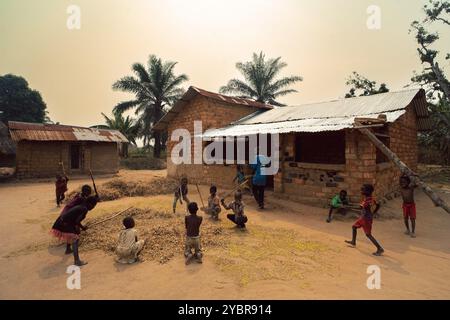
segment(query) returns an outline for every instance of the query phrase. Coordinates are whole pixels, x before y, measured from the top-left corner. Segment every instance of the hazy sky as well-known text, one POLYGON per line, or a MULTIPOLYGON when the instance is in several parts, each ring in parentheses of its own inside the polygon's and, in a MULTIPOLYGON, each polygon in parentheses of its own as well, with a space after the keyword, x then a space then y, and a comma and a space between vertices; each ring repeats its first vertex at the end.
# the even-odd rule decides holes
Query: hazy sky
MULTIPOLYGON (((178 61, 176 72, 187 74, 190 79, 186 86, 192 85, 214 91, 238 74, 234 66, 236 62, 249 60, 253 52, 263 51, 270 57, 280 57, 289 64, 282 74, 302 75, 305 80, 294 87, 300 91, 280 100, 291 105, 342 97, 346 93, 345 79, 355 70, 378 82, 385 81, 392 90, 400 89, 409 82, 413 70, 421 70, 417 54, 414 36, 408 33, 410 21, 424 17, 421 9, 426 0, 179 0, 41 0, 37 1, 19 0, 0 0, 0 74, 11 73, 25 77, 32 88, 39 90, 47 104, 50 118, 61 123, 87 126, 104 122, 99 112, 110 113, 115 104, 132 96, 111 90, 111 85, 120 77, 131 74, 130 67, 133 62, 146 62, 149 54, 155 54, 167 60, 178 61), (81 8, 81 30, 70 30, 66 27, 67 7, 73 3, 81 8), (378 5, 381 9, 381 30, 369 30, 365 24, 369 15, 365 12, 370 5, 378 5)), ((437 49, 450 52, 450 39, 449 28, 439 27, 441 38, 437 49)), ((449 71, 449 62, 442 60, 441 64, 449 71)))

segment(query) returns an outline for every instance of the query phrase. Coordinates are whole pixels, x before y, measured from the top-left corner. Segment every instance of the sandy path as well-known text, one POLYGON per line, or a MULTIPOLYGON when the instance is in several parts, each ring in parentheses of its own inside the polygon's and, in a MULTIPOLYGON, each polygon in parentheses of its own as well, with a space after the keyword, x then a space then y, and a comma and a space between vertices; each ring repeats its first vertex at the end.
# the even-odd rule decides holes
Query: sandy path
MULTIPOLYGON (((450 299, 450 216, 440 209, 433 206, 423 193, 417 193, 418 213, 417 239, 412 239, 404 235, 402 221, 398 219, 375 221, 374 234, 386 249, 385 257, 372 257, 373 247, 360 232, 357 249, 347 247, 343 242, 351 233, 351 221, 334 221, 330 224, 325 223, 326 210, 269 198, 268 209, 262 212, 255 209, 252 199, 245 198, 249 220, 248 233, 242 237, 243 243, 255 241, 253 230, 260 228, 274 228, 294 231, 304 238, 319 242, 332 249, 321 256, 320 265, 325 267, 305 274, 301 278, 289 280, 270 279, 251 281, 242 287, 229 272, 222 271, 214 258, 216 251, 206 252, 204 263, 185 266, 180 255, 164 265, 150 261, 131 266, 115 265, 112 257, 100 251, 81 252, 82 257, 90 263, 82 269, 82 290, 70 290, 66 289, 66 267, 72 263, 72 258, 63 255, 63 247, 49 247, 45 244, 48 239, 47 229, 58 213, 54 206, 52 182, 0 184, 0 275, 0 298, 39 299, 88 299, 92 298, 117 299, 145 298, 150 299, 282 299, 360 299, 364 298, 375 299, 450 299), (373 263, 381 267, 381 290, 369 290, 366 286, 366 268, 373 263)), ((153 197, 124 198, 119 200, 100 203, 93 214, 102 215, 129 206, 160 208, 170 210, 171 195, 153 197)), ((138 171, 121 173, 129 178, 164 175, 164 171, 138 171)), ((398 198, 385 206, 385 210, 398 211, 400 203, 398 198)), ((83 184, 85 180, 72 180, 70 188, 83 184)), ((198 197, 191 188, 191 199, 199 201, 198 197)), ((202 194, 207 195, 207 186, 201 186, 202 194)), ((446 193, 442 196, 450 201, 450 194, 446 193)), ((255 265, 255 270, 263 266, 261 261, 261 266, 255 265)), ((284 259, 292 259, 289 254, 284 259)))

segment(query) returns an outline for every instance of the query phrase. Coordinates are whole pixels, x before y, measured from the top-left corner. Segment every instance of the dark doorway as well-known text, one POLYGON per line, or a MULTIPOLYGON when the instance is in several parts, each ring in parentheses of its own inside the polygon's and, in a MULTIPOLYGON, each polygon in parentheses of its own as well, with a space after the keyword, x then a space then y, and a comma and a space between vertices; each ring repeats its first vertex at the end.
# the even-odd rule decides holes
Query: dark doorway
POLYGON ((70 149, 71 168, 72 169, 80 169, 80 145, 72 145, 71 144, 70 149))

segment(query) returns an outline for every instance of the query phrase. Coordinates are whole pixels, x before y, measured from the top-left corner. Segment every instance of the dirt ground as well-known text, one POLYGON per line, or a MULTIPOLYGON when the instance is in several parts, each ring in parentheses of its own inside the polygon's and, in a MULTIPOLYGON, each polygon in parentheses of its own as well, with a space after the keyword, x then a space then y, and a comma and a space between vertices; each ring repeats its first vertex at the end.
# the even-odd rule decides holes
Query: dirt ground
MULTIPOLYGON (((53 181, 38 181, 0 183, 0 299, 450 299, 450 215, 432 205, 431 201, 420 191, 416 192, 418 216, 417 225, 417 238, 411 238, 403 234, 404 229, 401 217, 400 199, 389 200, 380 213, 390 217, 374 221, 373 233, 385 248, 385 255, 381 257, 371 256, 374 248, 360 231, 358 235, 359 242, 357 248, 350 248, 344 242, 351 234, 352 219, 335 219, 329 224, 325 222, 327 210, 298 204, 274 198, 271 193, 267 193, 267 209, 259 211, 250 195, 245 196, 246 212, 249 218, 248 230, 244 232, 234 228, 221 212, 221 221, 216 224, 224 232, 220 236, 224 244, 217 246, 204 245, 204 263, 185 266, 181 247, 178 253, 163 263, 151 259, 132 265, 117 265, 110 251, 82 248, 80 254, 89 264, 81 268, 81 290, 69 290, 66 286, 68 266, 72 264, 72 256, 64 256, 64 247, 51 240, 47 232, 59 213, 54 204, 54 188, 53 181), (381 289, 369 290, 366 285, 367 269, 372 264, 381 268, 381 289)), ((113 213, 131 206, 147 210, 171 212, 172 194, 141 197, 127 197, 99 203, 86 220, 109 216, 113 213)), ((150 184, 152 179, 166 176, 165 170, 157 171, 121 171, 119 175, 124 179, 146 179, 150 184)), ((446 184, 439 183, 442 197, 450 202, 450 189, 446 184)), ((80 178, 69 181, 69 192, 89 180, 80 178)), ((201 202, 194 185, 189 192, 191 200, 201 202)), ((200 186, 204 201, 207 196, 208 186, 200 186)), ((182 224, 184 208, 180 207, 178 224, 182 224)), ((98 178, 98 183, 109 181, 112 177, 98 178)), ((135 227, 139 230, 139 217, 135 227)), ((117 232, 121 229, 118 222, 117 232)))

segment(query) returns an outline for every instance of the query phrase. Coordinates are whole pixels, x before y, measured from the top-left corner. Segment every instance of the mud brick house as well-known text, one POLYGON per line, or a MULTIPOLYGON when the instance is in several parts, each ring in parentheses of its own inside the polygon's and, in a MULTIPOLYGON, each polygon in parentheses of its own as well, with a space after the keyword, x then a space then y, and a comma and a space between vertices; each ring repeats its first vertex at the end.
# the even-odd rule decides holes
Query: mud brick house
POLYGON ((9 132, 7 127, 4 123, 0 121, 0 167, 11 167, 15 165, 16 148, 14 143, 9 135, 9 132))
MULTIPOLYGON (((319 103, 275 108, 267 105, 253 105, 246 100, 228 97, 191 87, 174 108, 156 126, 156 130, 167 130, 170 138, 171 132, 177 128, 186 128, 192 133, 193 120, 201 120, 209 125, 204 128, 203 139, 219 137, 245 137, 261 134, 278 134, 280 142, 279 152, 280 158, 280 169, 270 180, 275 194, 296 201, 312 203, 325 203, 341 189, 346 189, 354 202, 360 199, 360 186, 364 183, 371 183, 375 185, 377 197, 383 197, 397 190, 400 171, 362 134, 355 127, 355 118, 375 118, 382 117, 386 119, 385 126, 370 128, 381 141, 387 145, 405 163, 414 171, 417 167, 417 132, 429 129, 428 110, 424 91, 420 89, 407 90, 319 103)), ((205 184, 214 183, 220 186, 231 186, 237 165, 224 165, 188 164, 174 165, 170 158, 170 152, 175 142, 170 142, 168 146, 168 175, 175 177, 185 174, 192 181, 205 184)), ((193 153, 202 151, 192 149, 193 153)))
POLYGON ((17 144, 16 159, 16 174, 18 178, 51 177, 62 172, 62 162, 67 174, 75 174, 88 173, 90 169, 95 173, 114 173, 118 171, 119 157, 117 144, 129 142, 119 131, 102 129, 88 128, 64 125, 15 122, 8 122, 11 138, 17 144))

